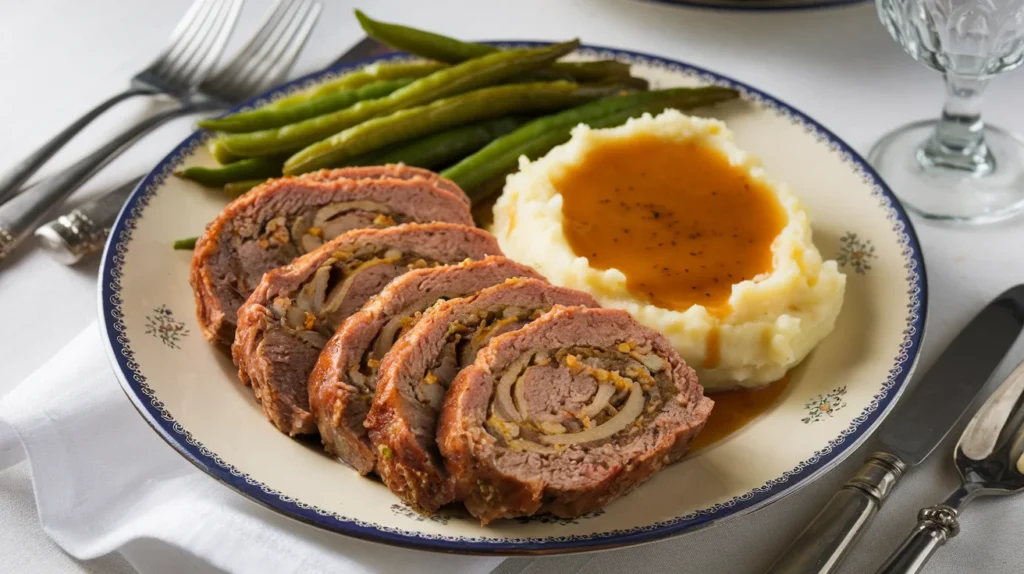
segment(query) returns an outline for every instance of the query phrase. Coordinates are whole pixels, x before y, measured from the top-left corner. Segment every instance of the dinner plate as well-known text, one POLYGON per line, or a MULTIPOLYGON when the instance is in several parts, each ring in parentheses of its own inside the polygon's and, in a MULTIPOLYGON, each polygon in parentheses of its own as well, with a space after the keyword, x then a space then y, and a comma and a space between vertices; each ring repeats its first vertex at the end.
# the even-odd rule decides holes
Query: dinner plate
MULTIPOLYGON (((904 388, 919 352, 926 305, 925 270, 916 236, 904 210, 868 164, 843 141, 798 110, 748 85, 692 65, 646 54, 589 46, 573 55, 579 59, 612 58, 626 62, 656 87, 712 83, 739 89, 743 100, 711 110, 730 125, 740 146, 761 157, 769 173, 792 186, 812 216, 815 242, 825 257, 835 259, 848 277, 845 302, 833 333, 791 373, 771 407, 728 437, 698 450, 602 510, 569 520, 546 515, 499 521, 484 528, 458 507, 427 518, 402 505, 379 481, 364 477, 324 453, 316 440, 291 440, 267 422, 250 389, 240 384, 228 353, 203 341, 194 316, 194 300, 188 281, 190 253, 170 249, 174 239, 197 235, 227 202, 220 194, 172 176, 182 166, 214 164, 204 144, 211 135, 203 130, 188 137, 153 169, 134 192, 109 236, 100 279, 100 313, 114 367, 130 400, 154 430, 187 459, 224 484, 282 514, 342 534, 399 546, 459 553, 530 554, 591 550, 636 544, 685 533, 752 512, 808 484, 853 451, 881 421, 904 388)), ((287 84, 240 107, 246 109, 346 72, 358 64, 339 67, 287 84)))
POLYGON ((819 9, 861 3, 867 0, 646 0, 658 3, 692 7, 711 8, 738 11, 762 11, 785 10, 819 9))

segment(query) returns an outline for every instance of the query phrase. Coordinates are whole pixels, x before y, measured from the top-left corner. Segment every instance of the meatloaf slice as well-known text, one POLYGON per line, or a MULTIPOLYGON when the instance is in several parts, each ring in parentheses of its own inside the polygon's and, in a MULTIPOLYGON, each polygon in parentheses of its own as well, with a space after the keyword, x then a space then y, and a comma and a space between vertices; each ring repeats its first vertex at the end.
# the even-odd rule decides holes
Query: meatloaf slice
POLYGON ((380 365, 376 393, 365 423, 373 447, 378 453, 376 470, 389 489, 420 512, 430 513, 454 499, 454 484, 445 470, 435 439, 437 417, 447 388, 460 370, 473 362, 478 350, 485 346, 491 337, 520 328, 555 305, 599 305, 592 297, 584 292, 551 285, 541 280, 516 278, 483 290, 475 295, 446 302, 432 307, 410 331, 395 343, 380 365))
POLYGON ((531 515, 539 511, 567 518, 587 513, 630 491, 667 465, 680 459, 706 422, 714 402, 706 398, 693 370, 687 366, 663 335, 639 325, 627 312, 619 310, 557 307, 520 330, 495 338, 478 354, 475 363, 461 372, 446 396, 438 429, 438 444, 456 484, 456 494, 483 524, 501 518, 531 515))
POLYGON ((376 388, 377 371, 381 360, 400 336, 412 328, 427 308, 439 301, 465 296, 513 277, 541 278, 539 274, 531 268, 498 255, 478 261, 467 261, 461 264, 412 271, 395 279, 362 309, 345 320, 326 345, 309 380, 309 400, 326 450, 342 459, 364 475, 372 471, 376 458, 363 424, 376 388))
POLYGON ((331 181, 306 178, 282 178, 263 184, 230 203, 208 227, 195 248, 190 278, 196 300, 198 321, 207 340, 230 344, 233 339, 237 311, 266 272, 285 264, 301 254, 315 250, 325 241, 356 228, 381 228, 409 222, 422 223, 436 221, 473 225, 471 214, 461 198, 423 178, 403 179, 381 177, 374 179, 339 179, 331 181))
POLYGON ((325 169, 307 173, 297 176, 298 178, 325 181, 332 181, 340 179, 376 179, 380 178, 413 179, 424 179, 436 187, 450 192, 457 196, 467 204, 471 206, 471 201, 467 194, 453 181, 427 169, 400 164, 387 164, 378 166, 356 166, 332 169, 325 169))
POLYGON ((281 431, 292 435, 316 433, 316 426, 308 404, 308 379, 322 348, 338 326, 394 278, 408 271, 501 254, 494 236, 474 227, 444 223, 402 225, 385 229, 365 229, 348 232, 283 267, 267 273, 239 311, 237 332, 232 352, 242 382, 251 385, 267 416, 281 431))

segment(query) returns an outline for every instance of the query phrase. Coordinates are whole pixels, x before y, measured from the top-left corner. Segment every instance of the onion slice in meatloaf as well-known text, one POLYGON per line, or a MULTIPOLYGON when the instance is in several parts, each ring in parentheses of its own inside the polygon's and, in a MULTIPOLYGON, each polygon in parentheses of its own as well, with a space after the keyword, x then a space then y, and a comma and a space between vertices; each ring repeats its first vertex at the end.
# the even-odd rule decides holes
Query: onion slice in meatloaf
POLYGON ((376 393, 365 423, 372 445, 378 454, 376 470, 390 490, 420 512, 429 513, 454 500, 454 484, 446 471, 435 440, 437 418, 448 386, 462 368, 473 363, 478 350, 484 347, 492 337, 520 328, 557 304, 599 306, 589 294, 568 288, 553 286, 541 280, 514 278, 470 296, 441 303, 428 310, 416 325, 393 346, 380 365, 376 393))
POLYGON ((480 259, 501 252, 493 235, 474 227, 445 223, 407 224, 384 229, 361 229, 348 232, 283 267, 267 273, 238 313, 238 327, 232 353, 242 382, 251 385, 269 420, 281 431, 291 435, 316 433, 316 426, 308 403, 308 379, 322 349, 338 326, 394 278, 412 270, 457 263, 469 259, 480 259))
POLYGON ((624 310, 557 307, 520 330, 495 338, 478 355, 473 365, 461 371, 446 396, 438 428, 438 443, 465 507, 484 524, 499 519, 548 512, 567 519, 598 509, 642 483, 663 467, 681 458, 706 422, 714 403, 705 396, 694 371, 687 366, 663 335, 640 325, 624 310))
POLYGON ((438 180, 419 175, 424 169, 406 173, 406 166, 385 166, 374 168, 346 168, 269 181, 231 202, 207 228, 194 249, 190 279, 196 302, 198 323, 206 340, 230 344, 233 340, 237 311, 266 272, 288 263, 301 254, 313 251, 327 241, 356 228, 383 228, 405 223, 445 222, 474 225, 463 193, 438 187, 438 180))
POLYGON ((461 264, 411 271, 389 283, 381 293, 343 323, 327 343, 309 380, 309 401, 325 448, 365 475, 373 470, 376 458, 363 423, 376 389, 377 373, 380 362, 398 339, 415 325, 425 310, 439 301, 466 296, 514 277, 542 278, 534 269, 501 256, 493 256, 479 261, 468 261, 461 264))

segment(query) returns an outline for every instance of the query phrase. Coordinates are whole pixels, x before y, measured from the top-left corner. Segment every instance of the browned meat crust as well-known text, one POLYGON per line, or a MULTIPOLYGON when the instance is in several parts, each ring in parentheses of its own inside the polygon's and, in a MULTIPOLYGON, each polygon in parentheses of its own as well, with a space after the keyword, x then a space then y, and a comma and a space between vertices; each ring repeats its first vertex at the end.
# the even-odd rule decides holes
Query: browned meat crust
POLYGON ((447 394, 437 430, 438 444, 456 484, 456 495, 483 524, 497 519, 546 512, 562 517, 574 517, 595 510, 636 487, 664 467, 680 459, 709 416, 714 402, 706 398, 693 370, 687 366, 663 336, 638 324, 628 313, 619 310, 558 307, 520 330, 494 338, 472 365, 461 372, 447 394), (617 422, 630 421, 621 429, 603 437, 592 429, 615 429, 617 422), (598 398, 601 386, 609 386, 614 392, 607 403, 598 398), (580 414, 605 405, 593 420, 580 414), (638 410, 630 410, 631 398, 643 396, 638 410), (627 413, 640 413, 631 420, 627 413))
POLYGON ((376 393, 365 423, 372 444, 378 453, 376 470, 390 490, 419 511, 429 513, 455 499, 454 484, 446 471, 435 441, 436 421, 446 387, 462 367, 471 363, 477 352, 490 338, 519 328, 556 304, 598 306, 597 302, 588 294, 567 288, 553 286, 536 279, 512 279, 471 296, 442 303, 430 309, 412 329, 395 344, 380 365, 376 393))
POLYGON ((499 256, 477 261, 468 261, 461 264, 412 271, 397 278, 359 311, 344 321, 325 347, 309 380, 309 401, 325 448, 365 475, 373 470, 376 458, 363 423, 376 387, 377 367, 393 343, 412 328, 427 308, 441 300, 466 296, 514 277, 541 278, 539 274, 531 268, 499 256))
POLYGON ((362 229, 348 232, 283 267, 267 273, 238 313, 238 327, 232 353, 242 382, 251 385, 267 416, 281 431, 291 435, 316 433, 316 426, 308 404, 308 379, 321 349, 339 325, 395 277, 411 270, 501 254, 494 237, 478 228, 447 223, 405 224, 385 229, 362 229))
POLYGON ((206 340, 230 344, 233 339, 237 311, 265 273, 289 262, 297 256, 314 249, 323 242, 352 229, 370 227, 381 228, 409 222, 423 223, 435 221, 472 225, 473 221, 462 195, 437 187, 435 181, 421 176, 398 178, 381 171, 375 179, 367 168, 347 168, 321 173, 321 178, 305 176, 273 180, 254 189, 230 203, 208 226, 194 250, 190 278, 195 297, 198 321, 206 340), (362 180, 340 177, 342 173, 368 176, 362 180), (327 173, 339 175, 336 179, 328 179, 327 173))

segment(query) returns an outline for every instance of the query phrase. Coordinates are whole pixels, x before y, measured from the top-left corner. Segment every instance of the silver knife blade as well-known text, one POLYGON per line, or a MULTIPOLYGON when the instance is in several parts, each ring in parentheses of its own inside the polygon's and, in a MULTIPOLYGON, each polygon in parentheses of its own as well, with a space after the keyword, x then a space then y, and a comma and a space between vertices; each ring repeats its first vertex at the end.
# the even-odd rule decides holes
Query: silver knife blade
MULTIPOLYGON (((39 227, 35 232, 38 243, 52 258, 66 265, 73 265, 88 256, 102 251, 108 234, 115 221, 121 206, 142 177, 141 176, 124 185, 84 203, 70 212, 61 215, 39 227)), ((380 42, 369 37, 365 37, 329 64, 328 68, 369 58, 391 52, 391 48, 380 42)))
POLYGON ((880 428, 877 435, 884 446, 909 466, 917 465, 930 454, 967 410, 1024 328, 1024 286, 1017 286, 1003 293, 980 311, 946 348, 927 372, 902 399, 880 428))

